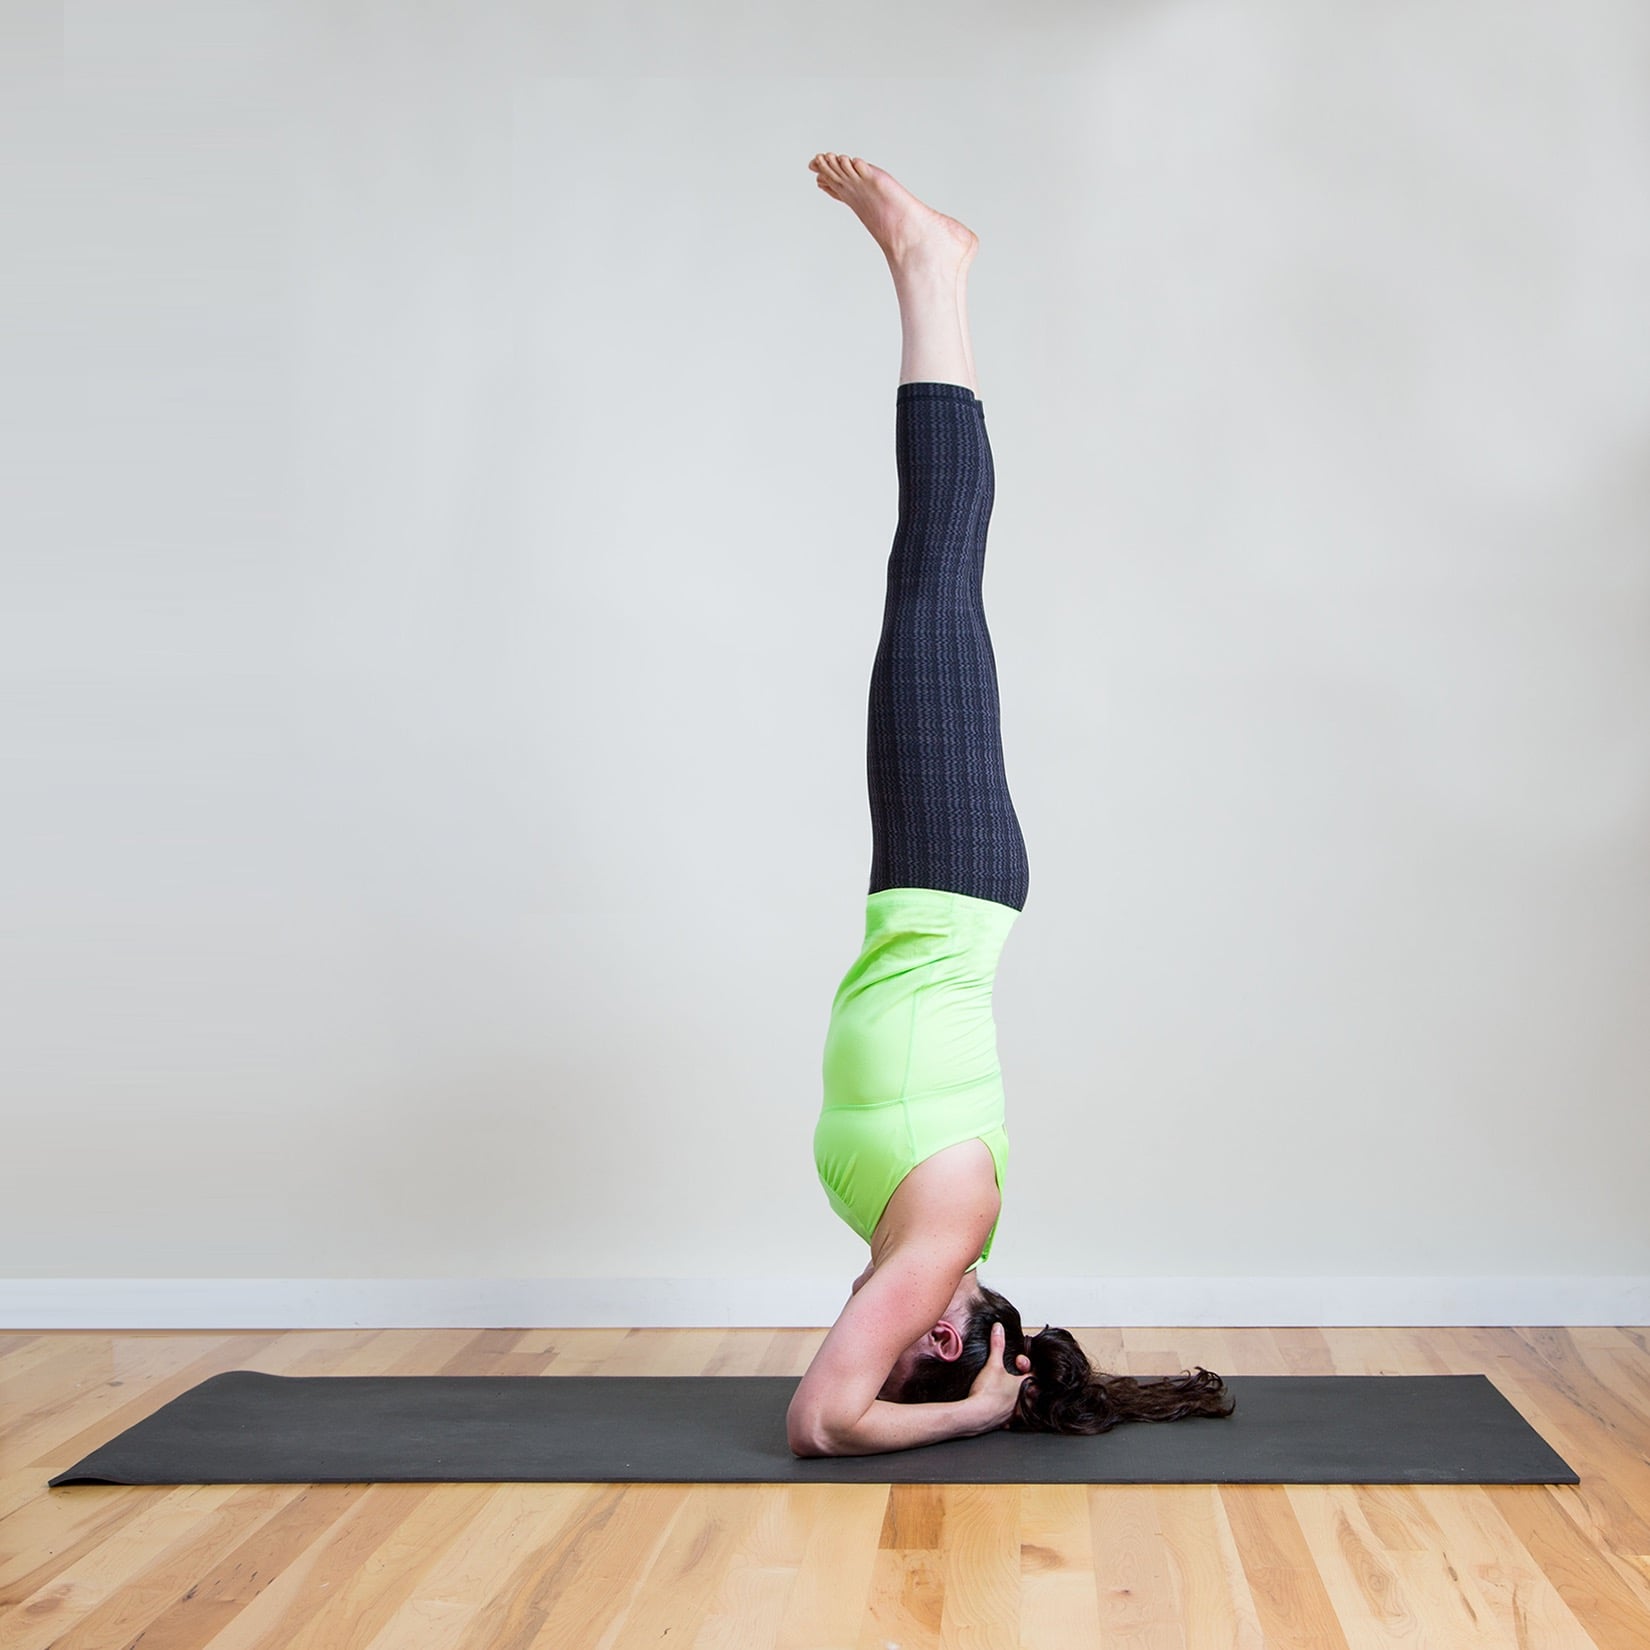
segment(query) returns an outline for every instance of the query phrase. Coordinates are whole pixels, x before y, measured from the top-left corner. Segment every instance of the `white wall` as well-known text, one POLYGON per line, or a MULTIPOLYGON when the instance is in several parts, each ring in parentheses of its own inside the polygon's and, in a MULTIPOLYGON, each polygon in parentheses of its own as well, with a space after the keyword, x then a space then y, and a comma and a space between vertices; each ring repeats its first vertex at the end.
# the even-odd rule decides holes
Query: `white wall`
POLYGON ((898 321, 881 256, 804 168, 821 147, 871 157, 982 235, 971 287, 975 346, 999 478, 986 592, 1002 681, 1008 772, 1031 852, 1031 899, 1005 953, 996 1002, 1014 1151, 994 1269, 1038 1313, 1037 1280, 1125 1280, 1134 1321, 1284 1321, 1278 1280, 1316 1278, 1315 1322, 1382 1279, 1422 1322, 1429 1280, 1489 1280, 1451 1312, 1584 1311, 1541 1285, 1568 1278, 1606 1314, 1650 1313, 1650 736, 1650 106, 1643 7, 1487 4, 791 7, 374 6, 335 4, 7 8, 7 192, 0 419, 6 482, 5 1121, 0 1261, 15 1322, 100 1289, 92 1322, 119 1318, 118 1279, 548 1279, 689 1279, 696 1312, 795 1288, 821 1322, 864 1258, 816 1185, 809 1149, 829 997, 858 945, 870 846, 863 768, 865 694, 893 520, 898 321))

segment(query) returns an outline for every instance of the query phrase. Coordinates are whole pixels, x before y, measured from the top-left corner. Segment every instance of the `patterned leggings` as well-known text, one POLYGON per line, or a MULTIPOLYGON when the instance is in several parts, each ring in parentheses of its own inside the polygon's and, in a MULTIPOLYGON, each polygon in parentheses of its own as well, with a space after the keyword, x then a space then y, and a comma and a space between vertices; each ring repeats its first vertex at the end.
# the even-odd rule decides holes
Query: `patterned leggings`
POLYGON ((899 480, 899 517, 889 561, 883 626, 870 680, 867 771, 873 841, 870 893, 893 887, 923 887, 956 892, 1023 910, 1029 883, 1026 847, 1008 790, 1002 750, 998 682, 983 603, 984 557, 994 494, 994 471, 982 404, 966 386, 941 381, 899 384, 896 399, 896 461, 899 480))

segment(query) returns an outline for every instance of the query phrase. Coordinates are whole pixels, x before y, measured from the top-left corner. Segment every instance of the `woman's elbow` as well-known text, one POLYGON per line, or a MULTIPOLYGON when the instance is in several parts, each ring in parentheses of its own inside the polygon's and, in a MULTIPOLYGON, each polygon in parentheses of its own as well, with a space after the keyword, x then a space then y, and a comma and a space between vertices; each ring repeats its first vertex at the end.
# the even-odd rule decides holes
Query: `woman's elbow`
POLYGON ((808 1458, 828 1456, 839 1453, 834 1446, 831 1433, 820 1418, 799 1414, 787 1416, 787 1440, 791 1453, 800 1458, 808 1458))
POLYGON ((831 1451, 824 1439, 818 1434, 789 1427, 787 1431, 789 1447, 793 1455, 799 1458, 809 1458, 827 1456, 831 1451))

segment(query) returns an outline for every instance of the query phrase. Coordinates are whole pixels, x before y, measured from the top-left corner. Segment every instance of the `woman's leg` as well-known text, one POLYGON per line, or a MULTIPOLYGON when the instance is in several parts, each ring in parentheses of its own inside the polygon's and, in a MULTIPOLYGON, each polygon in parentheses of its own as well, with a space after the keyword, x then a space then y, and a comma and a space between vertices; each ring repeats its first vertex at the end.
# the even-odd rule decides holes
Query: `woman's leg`
POLYGON ((889 257, 902 317, 902 371, 896 394, 896 462, 899 479, 899 519, 889 560, 883 627, 870 682, 867 772, 873 832, 872 893, 891 887, 933 887, 1023 908, 1028 886, 1027 852, 1007 786, 1001 739, 998 682, 982 598, 986 538, 994 497, 994 471, 982 403, 976 398, 964 300, 966 270, 978 241, 963 226, 924 207, 879 169, 824 155, 813 163, 823 188, 855 209, 889 257))
POLYGON ((893 886, 947 889, 1023 909, 1029 881, 1025 844, 1007 786, 1001 737, 998 683, 982 593, 986 538, 994 491, 994 472, 982 405, 964 386, 943 382, 910 382, 896 391, 896 458, 900 479, 900 514, 888 565, 884 621, 870 681, 867 768, 873 835, 870 893, 893 886))

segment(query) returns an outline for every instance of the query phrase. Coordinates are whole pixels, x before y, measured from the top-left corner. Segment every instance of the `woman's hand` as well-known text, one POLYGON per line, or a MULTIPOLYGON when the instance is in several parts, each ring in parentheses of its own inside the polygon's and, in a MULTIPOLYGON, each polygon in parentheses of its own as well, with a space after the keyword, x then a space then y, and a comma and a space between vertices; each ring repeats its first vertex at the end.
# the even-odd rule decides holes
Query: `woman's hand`
POLYGON ((972 1384, 967 1401, 977 1412, 980 1432, 1004 1427, 1015 1411, 1021 1387, 1031 1372, 1030 1359, 1023 1353, 1017 1358, 1018 1372, 1011 1372, 1005 1365, 1004 1357, 1006 1341, 1004 1325, 1000 1321, 993 1324, 987 1360, 972 1384))

